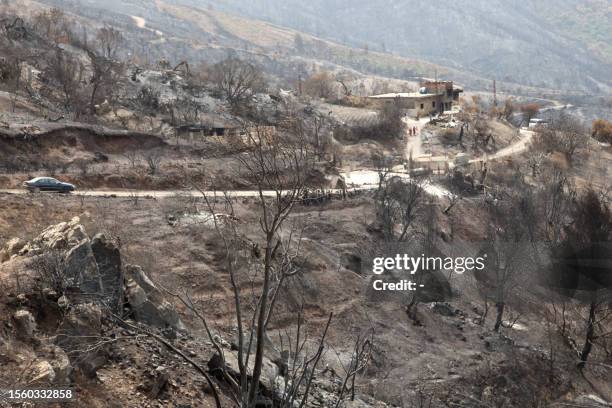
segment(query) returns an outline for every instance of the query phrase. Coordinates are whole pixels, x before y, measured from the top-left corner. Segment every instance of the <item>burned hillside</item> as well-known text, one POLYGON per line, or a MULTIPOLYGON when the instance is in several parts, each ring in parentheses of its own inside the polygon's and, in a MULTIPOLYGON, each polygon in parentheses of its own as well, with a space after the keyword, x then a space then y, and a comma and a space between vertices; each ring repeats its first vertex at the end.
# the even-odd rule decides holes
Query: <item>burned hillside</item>
MULTIPOLYGON (((29 0, 18 4, 10 0, 0 3, 0 406, 313 408, 608 407, 612 398, 612 187, 610 174, 612 126, 601 112, 606 100, 581 92, 535 84, 532 78, 482 76, 482 72, 449 60, 448 67, 400 56, 368 44, 358 47, 218 9, 173 1, 127 0, 105 4, 85 1, 29 0)), ((401 15, 409 2, 400 0, 394 6, 401 15)))

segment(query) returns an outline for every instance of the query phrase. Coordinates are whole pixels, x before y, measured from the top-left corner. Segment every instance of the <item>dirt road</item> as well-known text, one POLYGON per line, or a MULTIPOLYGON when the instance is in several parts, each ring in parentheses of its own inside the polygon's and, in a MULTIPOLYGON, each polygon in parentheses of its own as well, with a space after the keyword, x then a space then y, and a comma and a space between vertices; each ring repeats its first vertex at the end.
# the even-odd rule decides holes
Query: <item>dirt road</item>
MULTIPOLYGON (((519 133, 520 137, 517 141, 491 155, 486 155, 470 160, 470 163, 475 163, 493 160, 521 153, 527 149, 533 137, 534 132, 526 129, 521 129, 519 133)), ((364 169, 341 173, 344 177, 347 186, 365 189, 368 188, 372 189, 377 187, 379 178, 379 174, 377 170, 364 169)), ((424 186, 425 191, 432 195, 440 197, 449 195, 451 193, 442 187, 429 183, 424 186)), ((403 178, 409 179, 407 172, 396 171, 390 174, 390 176, 399 176, 403 178)), ((452 160, 448 160, 451 168, 454 164, 452 160)), ((420 139, 420 136, 416 137, 413 136, 411 139, 420 139)))
POLYGON ((470 160, 470 163, 473 163, 494 160, 513 155, 521 153, 527 149, 533 138, 534 132, 525 128, 521 128, 519 132, 520 136, 519 140, 508 146, 498 151, 491 155, 484 155, 480 157, 470 160))
POLYGON ((405 135, 404 136, 406 143, 404 154, 404 159, 409 160, 411 153, 413 158, 424 154, 422 147, 422 143, 421 132, 424 126, 429 122, 429 118, 425 117, 418 120, 407 117, 404 117, 403 120, 406 125, 405 135), (410 136, 409 129, 413 129, 415 127, 417 131, 417 135, 410 136))
MULTIPOLYGON (((162 198, 182 196, 195 197, 200 197, 204 194, 208 197, 222 197, 226 194, 232 197, 238 198, 243 197, 258 197, 260 192, 255 190, 233 190, 224 192, 222 191, 207 191, 203 192, 196 190, 76 190, 69 195, 98 197, 145 198, 162 198)), ((50 192, 36 193, 31 193, 24 189, 0 189, 0 194, 16 194, 20 195, 27 194, 55 194, 50 192)), ((276 191, 270 190, 265 190, 261 192, 264 197, 276 197, 276 191)), ((347 188, 347 192, 371 189, 371 187, 366 186, 347 188)), ((338 194, 342 194, 342 190, 338 189, 326 189, 324 193, 338 194)))
MULTIPOLYGON (((136 197, 146 197, 159 198, 179 196, 202 196, 202 193, 196 190, 77 190, 69 194, 80 196, 113 197, 123 197, 127 198, 136 197)), ((227 193, 235 197, 251 197, 256 196, 260 193, 256 191, 229 191, 227 193)), ((45 194, 43 193, 30 193, 24 189, 0 189, 0 193, 15 194, 45 194)), ((207 197, 223 197, 223 192, 206 191, 207 197)), ((264 191, 263 196, 272 196, 276 193, 272 191, 264 191)))
MULTIPOLYGON (((162 198, 178 196, 190 196, 197 197, 202 196, 203 192, 196 190, 167 190, 163 191, 157 190, 78 190, 72 195, 85 196, 134 198, 139 197, 162 198)), ((379 175, 377 171, 368 169, 364 169, 341 173, 350 191, 359 191, 376 189, 378 185, 379 175)), ((471 163, 493 160, 520 153, 526 150, 533 137, 533 130, 520 129, 520 139, 511 145, 491 155, 486 155, 470 160, 471 163)), ((425 191, 432 195, 440 197, 448 196, 450 193, 442 187, 428 183, 424 187, 425 191)), ((226 192, 230 197, 257 197, 261 193, 257 190, 234 190, 226 192)), ((0 193, 15 194, 32 194, 24 189, 0 189, 0 193)), ((224 191, 205 191, 206 197, 223 197, 224 191)), ((420 146, 420 135, 416 137, 408 137, 407 149, 412 139, 412 146, 420 146)), ((274 197, 277 192, 270 190, 261 192, 265 197, 274 197)), ((391 175, 409 179, 409 175, 405 172, 395 172, 391 175)), ((328 189, 325 193, 341 194, 343 190, 335 189, 328 189)), ((419 130, 427 123, 428 119, 421 119, 419 130)))

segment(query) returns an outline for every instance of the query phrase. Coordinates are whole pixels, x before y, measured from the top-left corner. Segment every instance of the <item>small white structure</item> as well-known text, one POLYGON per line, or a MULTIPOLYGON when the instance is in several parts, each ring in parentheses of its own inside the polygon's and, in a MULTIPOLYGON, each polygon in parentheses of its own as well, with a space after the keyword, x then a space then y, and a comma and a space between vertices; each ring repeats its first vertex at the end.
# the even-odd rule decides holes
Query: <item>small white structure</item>
POLYGON ((548 121, 544 119, 534 118, 532 118, 529 122, 528 128, 530 129, 534 129, 540 127, 544 127, 548 126, 548 121))

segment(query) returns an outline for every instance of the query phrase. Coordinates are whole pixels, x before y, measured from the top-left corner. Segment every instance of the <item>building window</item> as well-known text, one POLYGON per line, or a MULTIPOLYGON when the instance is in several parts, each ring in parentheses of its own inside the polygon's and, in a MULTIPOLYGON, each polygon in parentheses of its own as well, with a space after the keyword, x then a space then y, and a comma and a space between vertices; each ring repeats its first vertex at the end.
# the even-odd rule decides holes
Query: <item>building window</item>
POLYGON ((436 106, 436 102, 434 101, 432 101, 432 107, 435 108, 436 106))
POLYGON ((421 102, 420 107, 421 110, 424 109, 424 104, 422 103, 421 102))

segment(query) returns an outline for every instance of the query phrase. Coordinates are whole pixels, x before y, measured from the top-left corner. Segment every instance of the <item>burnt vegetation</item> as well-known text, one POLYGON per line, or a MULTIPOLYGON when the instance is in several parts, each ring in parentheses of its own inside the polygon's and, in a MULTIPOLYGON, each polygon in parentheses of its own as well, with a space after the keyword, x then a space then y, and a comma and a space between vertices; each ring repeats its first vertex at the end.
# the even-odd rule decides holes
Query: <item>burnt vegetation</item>
MULTIPOLYGON (((0 389, 30 384, 43 387, 70 386, 82 391, 81 406, 105 406, 115 394, 121 406, 300 407, 497 407, 592 406, 611 397, 606 387, 612 377, 612 198, 609 172, 612 125, 603 119, 587 124, 570 115, 558 114, 541 126, 527 128, 544 108, 529 98, 490 101, 479 95, 460 101, 458 111, 414 119, 398 102, 376 105, 365 94, 414 90, 394 77, 384 81, 334 66, 344 58, 330 43, 293 33, 291 52, 276 45, 264 56, 245 40, 234 48, 208 41, 206 58, 192 58, 198 48, 172 37, 196 23, 173 17, 167 34, 140 16, 95 21, 57 8, 41 8, 27 15, 3 6, 0 18, 0 160, 0 195, 0 367, 0 389), (372 258, 408 253, 425 258, 484 258, 487 268, 462 272, 421 267, 409 272, 386 266, 380 276, 372 273, 372 258), (14 194, 23 180, 50 175, 78 185, 77 194, 14 194), (371 283, 377 278, 390 285, 410 278, 417 286, 411 291, 376 291, 371 283), (328 64, 309 63, 324 55, 328 64)), ((370 73, 369 45, 365 45, 351 57, 355 65, 370 73)), ((414 77, 418 67, 391 67, 372 69, 398 77, 414 77)), ((178 6, 159 3, 169 14, 185 10, 178 6)), ((220 17, 211 8, 205 15, 218 25, 220 17)))

